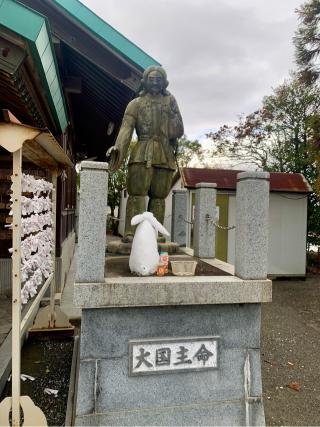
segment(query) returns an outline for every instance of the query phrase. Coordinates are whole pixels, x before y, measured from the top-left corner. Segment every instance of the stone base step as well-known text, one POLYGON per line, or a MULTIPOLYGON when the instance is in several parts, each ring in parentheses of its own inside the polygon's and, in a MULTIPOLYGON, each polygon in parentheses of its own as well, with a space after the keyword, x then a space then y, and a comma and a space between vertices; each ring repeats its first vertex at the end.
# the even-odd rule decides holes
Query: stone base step
MULTIPOLYGON (((131 251, 132 243, 125 243, 120 240, 116 240, 108 242, 106 249, 106 253, 112 254, 125 255, 130 255, 131 251)), ((168 252, 169 255, 175 254, 177 253, 179 249, 179 245, 177 243, 171 242, 158 242, 158 249, 159 253, 164 252, 168 252)))

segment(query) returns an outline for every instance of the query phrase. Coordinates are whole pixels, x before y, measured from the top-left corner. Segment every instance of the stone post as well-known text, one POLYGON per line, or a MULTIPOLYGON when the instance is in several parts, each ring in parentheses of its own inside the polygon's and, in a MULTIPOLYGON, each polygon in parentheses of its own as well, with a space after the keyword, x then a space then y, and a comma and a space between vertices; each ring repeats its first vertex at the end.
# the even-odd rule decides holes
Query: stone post
POLYGON ((214 222, 216 219, 216 183, 198 183, 196 186, 195 211, 194 236, 194 256, 201 258, 215 258, 215 227, 214 222))
POLYGON ((107 206, 108 182, 107 163, 88 161, 81 162, 80 183, 80 195, 79 218, 77 271, 76 282, 104 282, 105 258, 106 236, 107 206))
POLYGON ((263 279, 267 278, 268 261, 268 225, 269 203, 269 180, 270 174, 267 172, 242 172, 237 175, 236 212, 235 260, 235 275, 243 279, 263 279))
POLYGON ((172 211, 171 234, 171 240, 176 243, 180 246, 186 246, 186 236, 187 224, 185 220, 187 216, 187 199, 188 193, 186 189, 177 189, 173 190, 172 199, 172 211))

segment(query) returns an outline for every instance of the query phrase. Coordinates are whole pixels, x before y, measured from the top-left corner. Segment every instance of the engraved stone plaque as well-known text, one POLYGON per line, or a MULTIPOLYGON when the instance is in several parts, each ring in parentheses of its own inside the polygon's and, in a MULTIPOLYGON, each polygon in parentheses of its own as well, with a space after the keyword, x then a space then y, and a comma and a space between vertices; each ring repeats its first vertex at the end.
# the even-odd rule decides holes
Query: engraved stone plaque
POLYGON ((195 371, 214 369, 218 369, 218 343, 219 337, 215 336, 206 336, 202 337, 168 338, 155 339, 135 340, 129 340, 129 376, 141 375, 195 371))

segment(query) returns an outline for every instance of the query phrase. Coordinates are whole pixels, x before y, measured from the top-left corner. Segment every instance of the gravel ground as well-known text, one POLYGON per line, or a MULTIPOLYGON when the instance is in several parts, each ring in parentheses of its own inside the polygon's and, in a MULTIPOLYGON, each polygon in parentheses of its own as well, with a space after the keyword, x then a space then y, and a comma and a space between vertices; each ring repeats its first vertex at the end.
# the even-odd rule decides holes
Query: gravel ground
MULTIPOLYGON (((41 408, 45 415, 49 426, 60 426, 64 425, 66 413, 67 400, 69 388, 70 372, 72 359, 73 345, 73 339, 62 339, 64 340, 42 341, 27 341, 24 346, 22 351, 21 366, 21 373, 30 375, 34 377, 34 381, 27 380, 21 382, 21 395, 29 395, 35 404, 41 408), (43 393, 45 388, 53 389, 59 391, 57 397, 43 393)), ((11 396, 11 382, 8 382, 0 400, 7 396, 11 396)))
POLYGON ((320 276, 313 276, 304 281, 273 281, 273 302, 262 306, 262 320, 261 353, 264 403, 267 425, 272 426, 308 425, 309 426, 320 425, 320 372, 319 365, 320 343, 319 337, 320 327, 320 276))

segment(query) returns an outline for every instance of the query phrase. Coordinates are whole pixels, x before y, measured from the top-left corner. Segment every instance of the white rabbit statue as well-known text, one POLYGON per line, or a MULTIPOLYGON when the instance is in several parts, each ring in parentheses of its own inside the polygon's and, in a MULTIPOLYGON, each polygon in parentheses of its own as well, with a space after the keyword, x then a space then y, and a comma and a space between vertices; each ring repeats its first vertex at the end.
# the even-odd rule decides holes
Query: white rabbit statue
POLYGON ((160 224, 151 212, 144 212, 144 213, 134 216, 131 221, 131 225, 135 225, 139 224, 136 229, 132 244, 131 252, 129 260, 129 265, 131 272, 143 276, 153 275, 157 269, 159 261, 159 256, 157 238, 158 231, 164 235, 170 236, 169 235, 168 231, 160 224))

